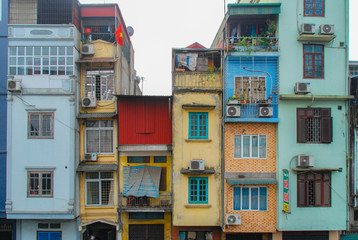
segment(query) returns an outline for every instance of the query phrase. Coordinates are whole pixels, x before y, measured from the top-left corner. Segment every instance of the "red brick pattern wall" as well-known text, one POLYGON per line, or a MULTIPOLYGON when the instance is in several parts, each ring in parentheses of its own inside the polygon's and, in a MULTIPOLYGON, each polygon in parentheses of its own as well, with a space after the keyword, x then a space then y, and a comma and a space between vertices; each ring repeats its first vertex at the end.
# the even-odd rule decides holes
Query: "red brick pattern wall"
MULTIPOLYGON (((260 123, 230 123, 225 125, 225 172, 276 172, 276 124, 260 123), (267 159, 234 159, 234 136, 238 134, 245 134, 249 135, 254 134, 263 134, 267 135, 267 159)), ((232 232, 244 232, 248 233, 261 232, 276 232, 276 185, 273 184, 261 185, 260 186, 266 186, 268 190, 268 211, 233 211, 233 187, 225 182, 224 205, 225 209, 225 213, 237 213, 241 214, 242 224, 237 226, 225 226, 224 231, 228 233, 232 232)), ((257 186, 259 185, 246 185, 249 186, 257 186)))

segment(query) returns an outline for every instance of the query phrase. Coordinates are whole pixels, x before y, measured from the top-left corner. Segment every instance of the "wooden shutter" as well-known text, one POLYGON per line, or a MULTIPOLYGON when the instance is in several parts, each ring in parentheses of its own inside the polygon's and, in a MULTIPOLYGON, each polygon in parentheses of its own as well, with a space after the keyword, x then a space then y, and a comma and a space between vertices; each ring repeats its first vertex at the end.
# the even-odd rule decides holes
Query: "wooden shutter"
POLYGON ((314 184, 314 190, 315 206, 322 206, 323 204, 323 183, 321 178, 320 180, 320 176, 316 175, 316 178, 314 184))
POLYGON ((300 143, 305 143, 307 142, 306 131, 306 121, 307 117, 306 113, 306 109, 302 109, 298 108, 297 111, 297 116, 296 114, 297 122, 297 142, 300 143))
POLYGON ((327 207, 331 206, 331 173, 329 172, 330 173, 325 173, 323 176, 323 201, 322 205, 327 207))
POLYGON ((297 176, 297 206, 300 207, 306 207, 307 203, 306 202, 307 197, 306 194, 307 182, 305 179, 305 174, 301 174, 297 176))
POLYGON ((332 141, 332 117, 322 117, 321 120, 321 142, 324 143, 331 143, 332 141))
POLYGON ((167 181, 167 169, 166 167, 162 167, 161 170, 160 182, 159 187, 159 191, 166 191, 167 181))

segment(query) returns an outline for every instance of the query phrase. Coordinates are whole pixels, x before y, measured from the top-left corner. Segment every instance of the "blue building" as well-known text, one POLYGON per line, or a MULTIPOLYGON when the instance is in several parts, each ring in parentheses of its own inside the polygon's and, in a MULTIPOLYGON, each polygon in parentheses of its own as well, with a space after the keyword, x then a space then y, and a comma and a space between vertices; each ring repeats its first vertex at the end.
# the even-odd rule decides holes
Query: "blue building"
POLYGON ((68 239, 79 239, 80 235, 77 226, 75 207, 75 138, 78 133, 76 123, 76 113, 77 109, 76 90, 79 85, 76 80, 80 73, 76 67, 76 61, 79 57, 80 24, 79 19, 79 3, 75 0, 56 0, 52 1, 42 0, 33 0, 21 1, 9 0, 9 9, 9 23, 8 68, 1 71, 8 72, 7 127, 7 177, 6 214, 8 219, 16 220, 16 238, 11 239, 41 240, 68 239))

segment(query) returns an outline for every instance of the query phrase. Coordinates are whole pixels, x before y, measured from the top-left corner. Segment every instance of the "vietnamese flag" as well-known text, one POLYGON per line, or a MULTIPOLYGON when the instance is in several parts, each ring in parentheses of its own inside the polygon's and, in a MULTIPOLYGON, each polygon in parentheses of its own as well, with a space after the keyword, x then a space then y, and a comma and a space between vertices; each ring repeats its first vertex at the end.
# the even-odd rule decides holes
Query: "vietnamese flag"
POLYGON ((121 23, 115 32, 117 43, 121 46, 123 46, 123 35, 122 28, 121 23))

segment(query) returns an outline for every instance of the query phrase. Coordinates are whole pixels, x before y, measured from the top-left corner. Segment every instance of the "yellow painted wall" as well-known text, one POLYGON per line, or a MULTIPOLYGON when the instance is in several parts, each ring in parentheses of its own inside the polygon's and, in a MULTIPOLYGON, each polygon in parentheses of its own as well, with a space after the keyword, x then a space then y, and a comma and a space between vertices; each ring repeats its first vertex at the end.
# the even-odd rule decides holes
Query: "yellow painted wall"
POLYGON ((166 240, 170 240, 171 238, 171 214, 169 213, 164 213, 164 219, 142 219, 144 220, 136 219, 129 219, 129 214, 127 213, 122 213, 122 240, 128 240, 129 234, 129 224, 164 224, 164 239, 166 240))
POLYGON ((220 200, 221 192, 221 106, 222 106, 220 94, 216 93, 175 93, 173 100, 173 200, 174 204, 173 209, 173 226, 220 226, 221 204, 220 200), (208 141, 196 141, 189 140, 189 112, 208 112, 208 141), (189 177, 208 177, 208 204, 188 204, 188 181, 189 177), (205 167, 208 169, 214 169, 216 174, 202 175, 188 175, 179 173, 181 169, 188 169, 190 161, 194 159, 201 159, 205 160, 205 167), (186 104, 209 105, 217 106, 213 109, 185 109, 181 107, 186 104))
POLYGON ((82 56, 82 59, 102 58, 114 58, 112 57, 116 56, 116 45, 115 45, 112 43, 102 40, 97 40, 92 42, 91 41, 91 45, 95 46, 94 47, 95 54, 91 56, 82 56))

